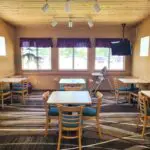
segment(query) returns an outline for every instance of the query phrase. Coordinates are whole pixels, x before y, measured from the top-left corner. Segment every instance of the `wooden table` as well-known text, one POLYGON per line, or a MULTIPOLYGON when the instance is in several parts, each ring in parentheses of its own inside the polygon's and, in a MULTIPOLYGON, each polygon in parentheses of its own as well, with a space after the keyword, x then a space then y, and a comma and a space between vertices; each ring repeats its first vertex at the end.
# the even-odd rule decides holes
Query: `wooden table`
POLYGON ((117 79, 123 83, 128 84, 146 84, 150 83, 150 81, 145 80, 137 78, 119 78, 117 79))
POLYGON ((47 103, 50 104, 73 104, 71 105, 76 104, 74 105, 80 104, 78 105, 83 104, 90 104, 92 103, 90 95, 88 91, 54 91, 49 97, 47 103))
POLYGON ((12 77, 8 78, 4 78, 0 79, 0 82, 13 83, 17 83, 21 82, 25 80, 27 80, 27 78, 21 78, 15 77, 12 77))
POLYGON ((82 85, 85 90, 86 86, 86 81, 84 79, 80 78, 62 78, 62 80, 61 78, 59 82, 60 88, 60 89, 64 89, 64 85, 71 85, 75 86, 78 85, 82 85))
POLYGON ((141 90, 140 92, 144 95, 148 97, 149 99, 150 97, 150 90, 141 90))

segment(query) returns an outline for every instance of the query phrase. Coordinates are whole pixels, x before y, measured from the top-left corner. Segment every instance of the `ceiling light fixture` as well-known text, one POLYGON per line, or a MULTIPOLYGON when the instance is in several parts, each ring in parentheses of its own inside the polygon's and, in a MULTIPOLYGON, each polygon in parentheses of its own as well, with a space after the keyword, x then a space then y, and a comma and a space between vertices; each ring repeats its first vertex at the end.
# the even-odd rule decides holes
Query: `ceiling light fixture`
POLYGON ((56 26, 58 23, 54 18, 51 23, 52 28, 53 27, 57 27, 56 26))
POLYGON ((93 8, 96 13, 100 12, 100 8, 99 4, 97 0, 95 0, 95 2, 93 6, 93 8))
POLYGON ((68 27, 71 28, 73 27, 73 23, 71 19, 70 19, 68 23, 68 27))
POLYGON ((88 25, 91 29, 94 25, 94 24, 92 20, 90 18, 88 21, 88 25))
POLYGON ((46 0, 46 2, 41 9, 42 9, 43 12, 48 12, 49 7, 48 2, 48 0, 46 0))
POLYGON ((67 13, 71 12, 71 8, 70 4, 71 0, 66 0, 66 2, 64 8, 65 12, 69 12, 67 13))

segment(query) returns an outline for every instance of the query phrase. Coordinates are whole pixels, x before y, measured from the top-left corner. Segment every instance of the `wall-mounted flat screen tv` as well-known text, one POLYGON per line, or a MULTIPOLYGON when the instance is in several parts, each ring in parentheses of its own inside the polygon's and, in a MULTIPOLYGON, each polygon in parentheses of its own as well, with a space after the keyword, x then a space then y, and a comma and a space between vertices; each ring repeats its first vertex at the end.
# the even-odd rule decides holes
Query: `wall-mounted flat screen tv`
POLYGON ((121 39, 123 40, 112 42, 111 43, 112 55, 119 55, 123 56, 126 55, 131 55, 132 54, 130 41, 126 39, 121 39))

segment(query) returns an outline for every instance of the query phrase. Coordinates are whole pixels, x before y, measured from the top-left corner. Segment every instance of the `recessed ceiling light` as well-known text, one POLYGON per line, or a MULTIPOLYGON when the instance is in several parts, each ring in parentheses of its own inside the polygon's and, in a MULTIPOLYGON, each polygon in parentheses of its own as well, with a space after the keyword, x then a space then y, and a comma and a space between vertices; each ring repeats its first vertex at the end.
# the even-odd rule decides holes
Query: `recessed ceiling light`
POLYGON ((48 0, 46 0, 46 2, 41 9, 42 9, 43 12, 48 12, 49 7, 48 2, 48 0))
POLYGON ((100 8, 98 1, 96 0, 94 6, 93 4, 93 8, 96 13, 100 12, 101 9, 100 8))
POLYGON ((66 0, 66 2, 64 8, 65 12, 71 12, 71 6, 70 5, 71 1, 70 0, 66 0))

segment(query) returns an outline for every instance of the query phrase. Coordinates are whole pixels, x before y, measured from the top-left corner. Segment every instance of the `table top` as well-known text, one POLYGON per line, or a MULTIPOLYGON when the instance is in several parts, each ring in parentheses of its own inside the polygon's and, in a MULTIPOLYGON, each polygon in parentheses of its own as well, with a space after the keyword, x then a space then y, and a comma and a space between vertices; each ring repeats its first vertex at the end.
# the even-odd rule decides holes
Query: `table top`
POLYGON ((54 91, 49 97, 47 103, 50 104, 91 104, 92 100, 91 102, 91 98, 90 95, 88 91, 54 91))
POLYGON ((59 84, 85 84, 86 83, 84 79, 78 78, 69 78, 65 79, 67 78, 62 78, 61 80, 60 78, 59 84))
POLYGON ((145 79, 131 78, 119 78, 117 79, 123 83, 130 84, 146 84, 150 83, 150 81, 144 80, 145 79))
POLYGON ((0 82, 15 83, 18 83, 22 81, 27 80, 27 78, 22 78, 18 77, 20 78, 16 77, 11 77, 9 78, 4 78, 0 79, 0 82))
POLYGON ((150 90, 141 90, 140 92, 146 96, 150 98, 150 90))

